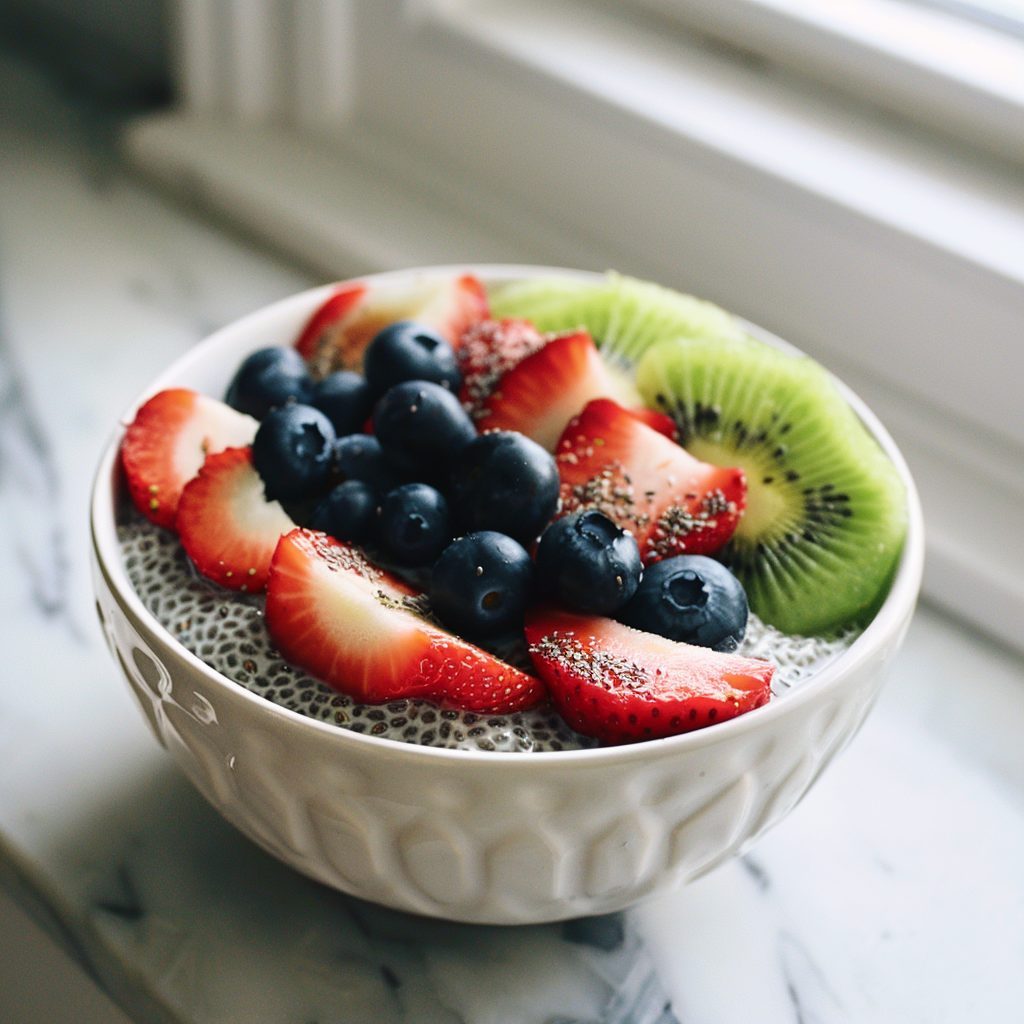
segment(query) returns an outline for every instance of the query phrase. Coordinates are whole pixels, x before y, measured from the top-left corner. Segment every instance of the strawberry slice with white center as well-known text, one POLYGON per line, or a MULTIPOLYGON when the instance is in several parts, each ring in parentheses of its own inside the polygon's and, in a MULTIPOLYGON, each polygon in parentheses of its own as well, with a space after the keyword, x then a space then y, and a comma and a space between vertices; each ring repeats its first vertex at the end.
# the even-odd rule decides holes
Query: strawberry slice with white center
POLYGON ((274 643, 287 659, 333 687, 365 703, 382 703, 402 698, 423 699, 444 706, 485 714, 509 714, 529 708, 547 697, 542 682, 438 626, 426 617, 426 600, 406 584, 370 563, 359 550, 316 531, 297 529, 281 539, 274 554, 267 591, 265 620, 274 643))
POLYGON ((361 370, 363 351, 380 330, 396 321, 411 320, 436 329, 455 347, 468 327, 488 315, 488 298, 483 284, 472 274, 423 281, 406 290, 383 289, 359 282, 342 285, 319 307, 306 324, 295 343, 317 378, 338 369, 361 370))
POLYGON ((555 337, 537 351, 523 359, 504 375, 484 402, 478 417, 478 427, 483 430, 515 430, 528 436, 548 450, 553 451, 567 423, 595 397, 612 397, 627 405, 642 405, 641 399, 633 384, 625 375, 610 369, 602 359, 590 335, 585 331, 576 331, 555 337))
POLYGON ((678 554, 711 554, 723 546, 734 533, 746 503, 746 478, 741 468, 719 467, 697 460, 684 449, 608 398, 591 401, 579 416, 571 421, 557 445, 555 456, 561 482, 562 513, 582 508, 598 509, 636 537, 644 565, 678 554))
POLYGON ((208 454, 232 447, 251 444, 259 425, 258 421, 233 409, 221 402, 188 389, 176 388, 159 392, 142 405, 127 428, 119 450, 130 493, 137 508, 151 521, 163 527, 173 528, 179 499, 183 488, 198 472, 208 454))
POLYGON ((774 666, 768 662, 681 643, 637 630, 607 618, 582 616, 545 605, 527 612, 526 634, 531 656, 557 710, 574 730, 610 744, 628 743, 679 734, 732 718, 768 702, 774 666))
POLYGON ((177 525, 182 545, 198 571, 205 577, 229 589, 258 593, 265 587, 272 556, 280 537, 293 529, 295 525, 279 503, 266 500, 263 483, 252 464, 251 448, 230 448, 207 457, 197 476, 183 489, 178 508, 177 525))

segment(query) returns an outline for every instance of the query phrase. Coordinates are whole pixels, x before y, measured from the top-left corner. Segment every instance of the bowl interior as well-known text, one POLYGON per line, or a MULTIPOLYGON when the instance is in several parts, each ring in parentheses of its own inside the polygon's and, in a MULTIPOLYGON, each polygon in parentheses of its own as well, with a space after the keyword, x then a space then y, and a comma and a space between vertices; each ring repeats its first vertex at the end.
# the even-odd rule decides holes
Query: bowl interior
MULTIPOLYGON (((124 568, 116 531, 116 518, 123 486, 117 456, 125 425, 131 420, 138 405, 155 392, 171 386, 188 387, 212 396, 222 396, 237 366, 247 354, 262 347, 291 343, 310 315, 338 285, 332 284, 291 296, 223 328, 195 347, 159 375, 126 411, 103 453, 94 483, 91 517, 93 545, 98 563, 120 602, 137 618, 172 644, 178 644, 139 600, 124 568)), ((908 506, 908 534, 891 589, 879 612, 846 652, 787 694, 754 711, 703 730, 628 746, 544 753, 544 760, 568 761, 643 757, 645 749, 691 747, 725 741, 734 735, 764 726, 788 706, 793 706, 840 684, 847 673, 872 656, 904 627, 919 590, 923 564, 923 526, 918 496, 906 463, 891 437, 863 402, 840 382, 846 397, 870 431, 896 465, 906 487, 908 506)), ((420 757, 503 759, 511 765, 535 760, 520 754, 421 747, 353 732, 295 713, 256 694, 220 675, 179 645, 193 668, 226 693, 227 698, 259 702, 269 716, 297 720, 309 729, 328 730, 339 743, 368 743, 396 748, 395 756, 420 757)), ((471 271, 490 284, 541 276, 600 277, 584 272, 545 267, 488 265, 465 267, 442 267, 371 275, 358 279, 379 287, 409 287, 432 278, 471 271)), ((767 343, 790 350, 795 348, 751 324, 744 327, 767 343)))

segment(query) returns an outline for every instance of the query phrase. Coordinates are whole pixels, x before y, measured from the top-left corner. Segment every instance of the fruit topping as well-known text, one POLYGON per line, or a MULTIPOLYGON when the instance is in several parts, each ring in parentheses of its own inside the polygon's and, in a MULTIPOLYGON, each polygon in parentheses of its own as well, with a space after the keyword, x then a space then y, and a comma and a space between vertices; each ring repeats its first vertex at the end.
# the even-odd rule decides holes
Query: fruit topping
POLYGON ((640 631, 607 618, 583 616, 548 607, 527 611, 526 632, 531 658, 561 716, 578 732, 614 744, 664 737, 721 722, 767 703, 774 669, 769 662, 711 651, 640 631))
POLYGON ((529 321, 520 319, 484 320, 471 326, 463 335, 456 354, 463 377, 463 384, 460 397, 474 419, 483 418, 483 405, 503 376, 525 358, 545 345, 547 341, 529 321))
POLYGON ((265 498, 263 483, 253 466, 250 448, 231 448, 207 457, 198 474, 184 487, 178 507, 177 526, 182 545, 200 574, 227 588, 257 593, 264 588, 271 559, 279 537, 293 529, 294 524, 281 506, 265 498))
POLYGON ((473 423, 457 398, 451 391, 435 383, 420 381, 410 381, 392 387, 378 402, 373 415, 374 432, 389 460, 407 474, 421 473, 420 479, 431 478, 451 464, 477 435, 473 423))
POLYGON ((412 320, 435 329, 455 346, 469 325, 489 315, 487 293, 481 282, 474 275, 466 274, 460 276, 423 279, 406 291, 397 294, 393 289, 378 291, 364 284, 343 285, 313 314, 296 342, 296 348, 310 364, 315 376, 323 376, 335 369, 360 369, 365 348, 381 330, 398 320, 412 320))
POLYGON ((368 384, 363 376, 352 371, 340 370, 329 374, 315 384, 309 403, 326 415, 331 422, 338 437, 343 437, 362 430, 372 411, 372 397, 368 384))
POLYGON ((363 434, 353 434, 338 438, 334 447, 334 457, 336 469, 343 479, 364 481, 378 493, 384 493, 395 488, 401 482, 396 468, 387 458, 378 439, 374 436, 363 434))
POLYGON ((486 714, 514 713, 536 705, 547 695, 541 682, 466 641, 447 632, 425 616, 425 599, 408 586, 371 564, 358 550, 315 531, 296 529, 281 539, 274 555, 267 591, 266 622, 272 638, 283 656, 330 685, 366 703, 384 703, 403 698, 415 698, 486 714))
POLYGON ((151 521, 163 527, 173 528, 180 495, 186 483, 196 475, 208 453, 251 443, 259 424, 255 419, 234 410, 224 403, 187 389, 176 388, 159 392, 139 408, 122 441, 120 454, 133 504, 151 521))
POLYGON ((678 431, 675 421, 666 414, 642 406, 629 409, 630 414, 671 440, 678 442, 678 431))
POLYGON ((492 531, 480 531, 458 538, 445 549, 433 568, 430 586, 430 601, 432 609, 446 627, 468 636, 486 637, 521 627, 533 577, 533 564, 526 550, 517 542, 505 534, 492 531))
POLYGON ((315 497, 327 490, 334 463, 335 432, 330 420, 320 411, 310 406, 290 404, 273 410, 261 424, 253 442, 253 462, 266 487, 267 498, 274 500, 300 500, 315 497))
POLYGON ((272 409, 291 401, 305 403, 311 400, 314 385, 304 359, 294 348, 277 346, 261 349, 249 355, 238 368, 227 390, 225 401, 234 409, 262 420, 272 409))
POLYGON ((357 368, 361 365, 362 351, 376 332, 389 319, 377 320, 366 306, 370 288, 363 284, 347 284, 337 288, 312 315, 303 328, 294 346, 307 363, 316 364, 320 377, 338 368, 357 368))
POLYGON ((351 479, 341 483, 331 490, 313 509, 308 522, 313 529, 327 533, 340 540, 362 543, 372 538, 376 528, 378 498, 376 489, 361 480, 351 479))
POLYGON ((730 544, 719 555, 743 583, 752 610, 762 619, 793 635, 824 633, 866 621, 884 597, 903 543, 907 520, 905 491, 896 469, 864 427, 824 369, 807 357, 789 355, 759 342, 733 343, 698 341, 671 342, 652 348, 637 367, 637 382, 647 401, 676 419, 683 445, 698 459, 742 467, 748 480, 747 508, 730 544))
POLYGON ((615 617, 624 624, 677 641, 725 652, 733 652, 744 637, 748 616, 748 604, 742 585, 732 573, 718 561, 703 555, 681 555, 658 562, 646 568, 636 593, 615 617))
POLYGON ((636 362, 649 347, 662 341, 696 337, 739 340, 744 336, 736 320, 724 310, 713 304, 655 284, 611 273, 593 282, 567 278, 536 279, 508 285, 495 291, 492 297, 492 313, 497 317, 526 317, 542 332, 586 329, 591 334, 607 359, 613 362, 631 364, 636 362))
POLYGON ((597 509, 635 536, 644 564, 682 553, 711 553, 722 547, 734 532, 744 507, 746 487, 742 470, 704 463, 609 399, 594 399, 568 426, 557 446, 556 459, 560 475, 562 510, 597 509))
POLYGON ((394 385, 411 380, 429 381, 442 385, 457 394, 462 384, 462 377, 452 345, 437 331, 426 325, 406 320, 391 324, 377 334, 366 349, 363 366, 365 377, 373 395, 380 396, 394 385))
POLYGON ((536 567, 539 586, 544 593, 572 610, 600 615, 612 614, 632 598, 640 581, 642 569, 640 554, 636 540, 598 510, 580 510, 553 522, 542 535, 536 557, 536 567))
POLYGON ((498 530, 527 544, 535 539, 556 511, 560 487, 558 471, 553 456, 523 434, 507 431, 492 431, 477 437, 463 449, 451 471, 450 490, 454 510, 460 524, 466 530, 498 530))
POLYGON ((549 451, 553 450, 567 423, 591 400, 598 397, 614 397, 629 405, 640 405, 639 396, 628 378, 609 369, 601 358, 590 336, 584 331, 556 337, 517 364, 503 376, 483 404, 478 416, 480 429, 515 430, 527 435, 549 451))
POLYGON ((439 491, 426 483, 407 483, 389 492, 381 503, 376 537, 385 551, 398 565, 412 567, 422 566, 434 561, 452 538, 447 500, 439 491))

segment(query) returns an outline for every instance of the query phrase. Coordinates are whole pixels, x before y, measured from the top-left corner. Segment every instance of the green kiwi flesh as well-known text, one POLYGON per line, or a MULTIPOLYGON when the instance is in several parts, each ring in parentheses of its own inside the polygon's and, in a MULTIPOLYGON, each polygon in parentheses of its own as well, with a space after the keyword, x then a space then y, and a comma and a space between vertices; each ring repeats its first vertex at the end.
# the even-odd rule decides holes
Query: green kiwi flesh
POLYGON ((668 342, 649 348, 636 369, 637 385, 646 403, 676 420, 682 445, 698 459, 720 465, 738 465, 745 470, 748 484, 747 507, 733 538, 719 556, 743 582, 752 611, 786 633, 808 635, 832 633, 866 622, 881 603, 892 577, 906 531, 906 494, 895 467, 864 427, 824 369, 810 358, 784 353, 760 342, 697 339, 668 342))
POLYGON ((497 318, 516 317, 529 319, 543 333, 583 328, 589 331, 607 359, 633 365, 652 344, 677 338, 706 337, 740 340, 744 335, 731 315, 713 304, 661 286, 609 272, 603 279, 591 282, 570 278, 551 278, 512 283, 492 289, 490 297, 492 315, 497 318))

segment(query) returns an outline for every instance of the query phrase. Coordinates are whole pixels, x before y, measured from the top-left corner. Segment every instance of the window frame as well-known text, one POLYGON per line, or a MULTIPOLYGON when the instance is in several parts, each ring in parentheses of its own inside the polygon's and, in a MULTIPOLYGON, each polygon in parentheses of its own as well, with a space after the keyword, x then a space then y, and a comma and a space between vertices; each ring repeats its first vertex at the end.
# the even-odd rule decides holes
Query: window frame
POLYGON ((974 20, 930 0, 857 0, 853 3, 822 3, 818 0, 619 0, 626 8, 664 18, 726 46, 842 90, 870 104, 1007 159, 1024 163, 1024 38, 974 20))

